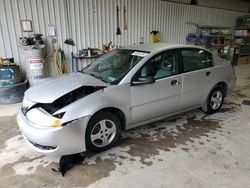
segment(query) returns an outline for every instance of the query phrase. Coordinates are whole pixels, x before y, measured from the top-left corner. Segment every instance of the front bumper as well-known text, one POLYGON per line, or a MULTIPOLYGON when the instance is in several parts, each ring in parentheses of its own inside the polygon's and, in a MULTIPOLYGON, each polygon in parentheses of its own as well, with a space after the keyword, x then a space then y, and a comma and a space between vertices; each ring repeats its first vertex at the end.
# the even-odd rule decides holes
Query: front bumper
POLYGON ((90 116, 87 116, 72 122, 68 125, 61 127, 46 127, 38 126, 30 122, 23 113, 20 108, 17 114, 17 122, 19 126, 23 136, 26 142, 31 148, 40 153, 47 155, 52 155, 59 156, 72 154, 82 152, 86 150, 85 137, 85 133, 86 129, 90 116))

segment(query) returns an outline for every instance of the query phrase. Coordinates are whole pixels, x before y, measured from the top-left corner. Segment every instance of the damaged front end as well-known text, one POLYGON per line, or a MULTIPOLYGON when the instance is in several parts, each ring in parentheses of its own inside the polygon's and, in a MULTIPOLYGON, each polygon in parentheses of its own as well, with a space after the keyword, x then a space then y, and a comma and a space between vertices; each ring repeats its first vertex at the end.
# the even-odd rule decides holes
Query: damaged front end
POLYGON ((48 127, 60 127, 65 125, 69 123, 67 122, 62 122, 63 115, 67 112, 63 112, 57 113, 56 112, 70 104, 78 100, 99 90, 105 88, 104 86, 82 86, 60 97, 51 103, 36 103, 29 107, 26 107, 25 104, 22 106, 22 111, 29 121, 36 125, 48 127))

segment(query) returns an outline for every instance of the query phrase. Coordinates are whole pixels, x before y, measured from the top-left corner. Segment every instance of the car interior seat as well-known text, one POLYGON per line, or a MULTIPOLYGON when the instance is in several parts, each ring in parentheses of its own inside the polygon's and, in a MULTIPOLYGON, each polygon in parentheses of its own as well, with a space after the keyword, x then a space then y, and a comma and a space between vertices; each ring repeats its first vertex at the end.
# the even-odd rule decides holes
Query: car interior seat
POLYGON ((173 63, 168 59, 166 59, 160 63, 160 68, 155 75, 155 78, 159 78, 169 76, 173 74, 173 63))

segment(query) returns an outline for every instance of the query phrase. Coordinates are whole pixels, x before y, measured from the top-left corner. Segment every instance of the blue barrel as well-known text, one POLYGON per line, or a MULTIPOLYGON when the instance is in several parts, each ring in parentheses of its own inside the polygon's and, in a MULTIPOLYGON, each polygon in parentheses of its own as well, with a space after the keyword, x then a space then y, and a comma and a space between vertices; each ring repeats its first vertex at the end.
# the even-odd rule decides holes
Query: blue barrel
POLYGON ((0 66, 0 87, 3 86, 7 86, 16 84, 21 82, 22 80, 20 70, 18 65, 10 65, 6 66, 0 66))
POLYGON ((0 87, 0 103, 3 104, 9 104, 21 102, 23 98, 24 94, 27 88, 27 81, 24 81, 24 82, 13 85, 5 86, 0 87))

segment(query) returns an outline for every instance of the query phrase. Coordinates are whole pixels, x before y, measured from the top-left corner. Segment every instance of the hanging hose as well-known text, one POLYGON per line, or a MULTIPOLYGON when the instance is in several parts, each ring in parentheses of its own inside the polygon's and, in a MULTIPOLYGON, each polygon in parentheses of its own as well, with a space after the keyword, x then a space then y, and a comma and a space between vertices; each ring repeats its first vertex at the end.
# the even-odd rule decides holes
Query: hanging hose
POLYGON ((54 49, 54 55, 53 53, 54 59, 54 63, 56 74, 56 75, 60 75, 66 73, 70 72, 69 71, 68 63, 66 59, 65 55, 63 51, 59 49, 54 49), (60 61, 59 60, 59 52, 61 56, 60 61))

